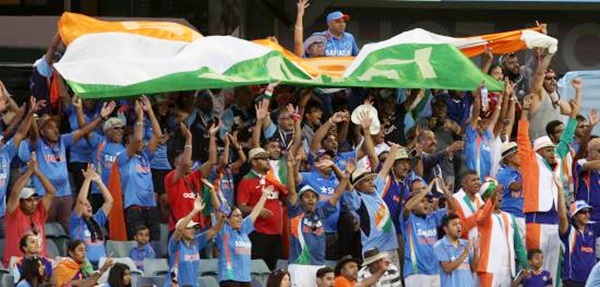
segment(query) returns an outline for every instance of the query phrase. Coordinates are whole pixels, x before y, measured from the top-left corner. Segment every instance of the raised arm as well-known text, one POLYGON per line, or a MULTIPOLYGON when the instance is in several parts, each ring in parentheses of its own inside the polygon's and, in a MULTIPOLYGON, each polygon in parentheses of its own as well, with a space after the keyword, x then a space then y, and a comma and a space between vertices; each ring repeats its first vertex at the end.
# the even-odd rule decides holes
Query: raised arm
POLYGON ((205 205, 201 197, 200 196, 196 196, 194 203, 193 208, 186 216, 181 219, 176 226, 176 231, 173 235, 175 241, 179 241, 181 235, 185 230, 189 222, 192 221, 193 217, 195 216, 204 209, 205 205))
POLYGON ((557 209, 559 220, 559 234, 562 235, 566 234, 569 228, 569 222, 567 214, 565 199, 564 200, 562 182, 556 176, 552 179, 554 179, 554 183, 557 187, 558 189, 558 196, 557 209))
POLYGON ((61 38, 59 33, 57 32, 54 36, 52 41, 47 50, 44 56, 44 59, 48 65, 52 65, 53 57, 61 42, 61 38))
POLYGON ((296 154, 301 147, 302 145, 302 129, 301 124, 302 120, 302 116, 299 111, 299 107, 294 108, 290 103, 287 107, 290 114, 294 121, 294 132, 291 144, 289 147, 288 151, 290 151, 295 154, 296 154))
POLYGON ((93 164, 88 164, 86 170, 81 170, 84 180, 81 187, 76 201, 73 210, 77 217, 81 217, 86 204, 88 201, 88 195, 92 179, 92 174, 95 173, 93 164))
POLYGON ((238 158, 237 159, 232 165, 232 170, 237 171, 246 163, 247 159, 246 155, 241 145, 238 143, 237 138, 237 132, 235 132, 231 135, 229 135, 229 138, 233 146, 238 154, 238 158))
POLYGON ((567 155, 570 151, 570 146, 574 138, 575 131, 577 123, 576 118, 580 111, 580 106, 575 100, 571 100, 569 103, 571 110, 570 118, 565 126, 564 130, 556 147, 556 154, 561 158, 567 155))
POLYGON ((399 145, 395 143, 391 142, 387 143, 391 146, 388 156, 384 162, 378 174, 380 178, 385 180, 388 176, 389 172, 394 164, 396 155, 401 148, 404 148, 399 145))
POLYGON ((95 118, 93 121, 81 127, 73 132, 73 140, 75 142, 91 132, 98 126, 99 126, 102 121, 107 119, 114 110, 117 104, 113 101, 109 103, 104 103, 100 113, 100 116, 95 118))
POLYGON ((37 101, 32 95, 29 102, 29 110, 24 119, 21 123, 17 131, 13 137, 13 141, 16 146, 20 146, 19 145, 23 139, 27 134, 30 128, 33 121, 34 113, 45 106, 45 100, 37 101))
POLYGON ((296 160, 295 155, 291 152, 289 152, 286 158, 287 162, 287 183, 288 193, 286 197, 286 199, 291 206, 295 205, 297 201, 296 180, 295 168, 296 164, 296 160))
MULTIPOLYGON (((52 205, 52 202, 54 198, 56 193, 56 189, 53 185, 44 174, 39 169, 39 167, 37 163, 37 158, 36 161, 34 165, 34 168, 33 175, 35 175, 41 183, 45 191, 45 193, 41 200, 41 202, 46 210, 47 211, 49 211, 52 205)), ((35 158, 35 154, 33 152, 32 155, 32 159, 35 158)))
POLYGON ((19 204, 20 193, 29 181, 34 172, 34 166, 37 165, 37 160, 35 156, 35 152, 32 152, 31 159, 28 164, 28 167, 24 173, 17 179, 13 185, 8 199, 6 205, 7 213, 11 214, 18 208, 19 204))
POLYGON ((491 116, 490 121, 487 127, 488 131, 493 134, 494 138, 500 133, 496 133, 496 127, 502 110, 502 106, 504 102, 503 99, 503 95, 499 95, 498 97, 498 101, 495 106, 494 110, 491 116))
MULTIPOLYGON (((588 145, 591 138, 592 133, 596 124, 600 121, 600 117, 598 115, 598 111, 596 108, 592 108, 588 114, 589 126, 584 136, 582 141, 580 142, 580 146, 578 151, 574 158, 573 163, 580 159, 585 157, 587 153, 588 145)), ((584 166, 583 166, 584 170, 588 170, 585 164, 584 166)))
POLYGON ((485 47, 485 51, 483 55, 484 58, 483 59, 481 69, 483 73, 488 74, 491 67, 493 63, 494 58, 491 47, 485 47))
POLYGON ((173 182, 167 184, 174 184, 184 177, 188 169, 188 165, 191 161, 192 153, 192 135, 187 127, 184 122, 180 122, 180 128, 181 132, 185 139, 184 150, 180 156, 179 163, 175 170, 173 178, 173 182))
POLYGON ((252 148, 256 148, 260 147, 261 135, 265 119, 269 117, 268 105, 268 101, 264 99, 258 103, 255 107, 256 115, 256 122, 254 127, 252 131, 251 146, 252 148))
POLYGON ((299 0, 297 3, 297 9, 296 20, 294 30, 294 51, 297 56, 302 57, 304 53, 303 40, 303 19, 304 13, 306 8, 310 6, 307 0, 299 0))
POLYGON ((545 54, 539 63, 533 78, 531 82, 530 93, 535 94, 534 101, 536 103, 536 107, 539 107, 544 94, 543 91, 543 85, 545 78, 546 72, 554 55, 550 53, 543 53, 545 54))
POLYGON ((268 197, 273 191, 274 187, 271 185, 267 186, 269 187, 263 187, 261 196, 259 200, 253 208, 249 215, 252 222, 254 223, 260 214, 263 209, 265 204, 268 197))
POLYGON ((221 214, 218 219, 218 220, 217 224, 212 227, 208 230, 206 232, 206 236, 207 240, 211 240, 217 235, 224 225, 225 219, 225 215, 221 214))
POLYGON ((142 95, 140 99, 141 101, 142 107, 145 113, 148 117, 150 121, 153 130, 153 134, 147 146, 148 150, 152 153, 155 151, 160 143, 160 140, 163 136, 161 127, 155 115, 150 102, 146 96, 142 95))
POLYGON ((453 199, 453 194, 449 185, 446 185, 443 179, 439 173, 438 175, 435 179, 438 186, 443 190, 445 198, 446 198, 447 206, 447 213, 449 213, 456 212, 458 209, 456 203, 453 199))
POLYGON ((213 123, 209 130, 209 156, 208 161, 201 165, 200 170, 203 178, 208 178, 210 175, 213 167, 218 164, 217 138, 217 133, 219 132, 220 124, 213 123))
POLYGON ((376 154, 375 149, 373 138, 370 132, 370 127, 373 121, 373 119, 370 114, 364 112, 360 114, 360 123, 362 132, 364 139, 364 148, 370 162, 372 168, 376 168, 379 164, 379 160, 376 154))
POLYGON ((435 181, 431 181, 428 185, 427 189, 424 191, 419 192, 419 193, 411 198, 406 202, 404 207, 403 214, 404 218, 407 218, 417 204, 431 192, 434 182, 435 181))
POLYGON ((472 129, 476 130, 480 118, 481 102, 481 89, 483 89, 484 85, 480 84, 474 92, 473 90, 473 97, 474 101, 472 105, 472 112, 471 116, 469 120, 469 124, 470 124, 472 129))
POLYGON ((445 273, 450 274, 457 268, 468 258, 471 251, 472 242, 473 241, 469 240, 465 248, 461 254, 457 259, 449 261, 444 262, 440 262, 442 269, 445 273))
POLYGON ((314 135, 313 139, 310 145, 310 152, 315 153, 321 148, 321 144, 322 140, 326 137, 330 129, 331 129, 344 120, 344 112, 336 112, 329 118, 327 122, 323 123, 317 130, 314 135))
POLYGON ((135 106, 136 122, 134 126, 133 140, 128 145, 126 150, 128 158, 131 158, 134 154, 139 145, 143 142, 144 126, 144 111, 142 105, 142 103, 138 100, 135 101, 135 106))

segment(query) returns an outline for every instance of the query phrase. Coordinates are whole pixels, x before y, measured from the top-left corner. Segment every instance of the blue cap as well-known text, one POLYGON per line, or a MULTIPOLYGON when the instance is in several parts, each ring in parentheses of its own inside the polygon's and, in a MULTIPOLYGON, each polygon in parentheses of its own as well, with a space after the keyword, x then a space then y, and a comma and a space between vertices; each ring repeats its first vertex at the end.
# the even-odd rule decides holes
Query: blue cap
POLYGON ((328 14, 327 17, 327 21, 328 23, 334 20, 341 19, 345 19, 343 20, 347 21, 350 19, 349 15, 343 13, 339 11, 335 11, 333 12, 328 14))

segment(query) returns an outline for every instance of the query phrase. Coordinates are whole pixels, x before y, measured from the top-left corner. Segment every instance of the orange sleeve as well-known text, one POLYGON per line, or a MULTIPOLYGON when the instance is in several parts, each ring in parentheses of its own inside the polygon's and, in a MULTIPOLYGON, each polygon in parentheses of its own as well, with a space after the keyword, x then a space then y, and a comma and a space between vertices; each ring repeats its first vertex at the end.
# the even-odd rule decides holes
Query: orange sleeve
POLYGON ((529 122, 527 121, 520 120, 518 124, 517 145, 518 143, 518 154, 521 168, 520 169, 523 180, 523 189, 524 203, 523 212, 528 212, 537 211, 537 204, 539 199, 539 195, 538 191, 539 187, 539 168, 535 153, 533 150, 529 136, 529 122))
POLYGON ((472 217, 475 217, 478 226, 482 226, 486 224, 492 213, 494 206, 494 205, 491 200, 488 200, 484 205, 482 209, 478 210, 472 217))

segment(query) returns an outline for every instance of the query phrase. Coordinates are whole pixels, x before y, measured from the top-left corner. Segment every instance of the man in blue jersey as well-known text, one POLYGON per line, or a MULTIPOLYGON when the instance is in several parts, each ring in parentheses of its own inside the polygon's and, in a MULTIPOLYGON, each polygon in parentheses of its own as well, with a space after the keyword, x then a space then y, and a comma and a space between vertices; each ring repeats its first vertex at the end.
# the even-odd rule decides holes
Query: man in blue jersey
POLYGON ((155 196, 150 164, 156 150, 160 141, 160 129, 154 129, 154 135, 145 146, 143 141, 144 129, 144 112, 148 112, 151 121, 153 126, 159 126, 156 119, 150 111, 151 107, 150 103, 144 95, 141 99, 135 102, 135 107, 136 121, 133 134, 128 144, 127 148, 116 156, 116 161, 118 164, 121 177, 121 185, 123 196, 123 206, 125 209, 125 215, 128 239, 133 240, 135 233, 135 228, 140 225, 144 225, 150 228, 151 240, 158 240, 160 233, 158 219, 159 218, 155 196))
POLYGON ((17 154, 19 145, 29 131, 31 124, 33 120, 34 112, 44 105, 46 101, 36 101, 34 97, 31 97, 29 103, 30 108, 22 123, 20 125, 14 136, 9 140, 1 139, 2 143, 0 146, 0 239, 5 237, 4 217, 6 210, 6 193, 10 176, 10 168, 11 162, 15 155, 17 154))
MULTIPOLYGON (((443 218, 447 213, 456 211, 456 203, 452 200, 447 200, 448 209, 444 209, 434 210, 432 202, 433 197, 431 193, 435 180, 426 186, 424 181, 417 179, 411 183, 411 194, 409 199, 406 203, 400 218, 400 222, 402 226, 402 232, 405 238, 404 250, 404 268, 403 273, 405 277, 405 283, 407 287, 419 286, 434 287, 440 287, 440 266, 436 257, 433 246, 437 240, 438 236, 437 232, 443 218)), ((444 182, 437 177, 438 186, 444 189, 444 192, 447 199, 452 199, 452 194, 447 187, 439 182, 444 182)))
POLYGON ((320 33, 314 33, 320 35, 324 35, 327 41, 325 44, 325 56, 356 56, 359 52, 359 48, 353 35, 345 31, 346 29, 346 22, 350 19, 349 15, 343 13, 338 11, 327 14, 327 20, 328 30, 320 33))
POLYGON ((506 142, 503 147, 501 153, 502 158, 501 163, 501 167, 496 176, 499 183, 504 187, 501 204, 501 210, 514 215, 518 226, 522 241, 525 242, 525 220, 523 212, 523 180, 520 169, 520 161, 517 152, 517 144, 514 142, 506 142))
MULTIPOLYGON (((68 134, 60 134, 59 129, 60 122, 58 118, 45 115, 34 122, 33 127, 35 132, 31 133, 31 138, 22 142, 19 148, 19 158, 23 161, 29 161, 31 156, 31 152, 35 150, 40 171, 44 174, 56 189, 56 196, 53 200, 53 204, 48 217, 48 222, 59 222, 65 230, 69 230, 69 221, 71 209, 73 205, 73 201, 66 159, 66 150, 72 146, 80 139, 92 131, 113 112, 115 106, 114 102, 104 104, 98 117, 88 124, 68 134)), ((41 183, 35 175, 32 179, 33 185, 37 194, 43 195, 46 192, 41 183)))
POLYGON ((168 247, 170 275, 165 282, 165 287, 174 286, 187 286, 198 287, 198 269, 200 258, 199 251, 206 246, 207 242, 214 238, 222 228, 224 223, 224 217, 220 218, 218 223, 210 229, 201 233, 197 232, 198 223, 191 220, 204 209, 205 205, 200 196, 195 198, 193 210, 188 215, 180 219, 176 225, 176 230, 169 240, 168 247))

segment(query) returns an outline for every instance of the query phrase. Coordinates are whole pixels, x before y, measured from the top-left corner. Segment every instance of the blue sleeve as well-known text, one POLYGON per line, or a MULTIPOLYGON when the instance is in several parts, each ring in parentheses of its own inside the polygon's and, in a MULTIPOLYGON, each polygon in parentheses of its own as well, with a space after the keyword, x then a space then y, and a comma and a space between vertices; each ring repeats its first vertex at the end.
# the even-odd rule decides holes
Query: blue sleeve
POLYGON ((465 134, 465 143, 468 144, 475 144, 475 141, 477 137, 477 131, 469 124, 467 124, 467 126, 465 134))
POLYGON ((434 244, 433 249, 434 253, 436 257, 439 262, 447 262, 451 261, 450 256, 449 258, 448 254, 443 246, 441 239, 434 244))
POLYGON ((132 158, 128 156, 127 148, 117 154, 117 158, 116 159, 118 163, 119 167, 122 167, 130 161, 131 159, 132 158))
POLYGON ((169 263, 170 267, 174 267, 175 258, 177 251, 177 242, 175 242, 174 238, 175 237, 171 235, 169 239, 167 249, 168 249, 169 259, 169 263))
POLYGON ((31 151, 30 144, 29 140, 22 140, 20 144, 18 149, 18 153, 19 159, 23 162, 28 162, 31 158, 31 151))
POLYGON ((250 216, 247 216, 243 221, 241 227, 242 232, 245 234, 249 234, 254 231, 254 223, 251 219, 250 216))
POLYGON ((107 216, 102 208, 100 208, 93 217, 100 226, 104 226, 106 223, 108 218, 107 217, 107 216))
POLYGON ((45 55, 44 55, 34 63, 34 65, 39 74, 43 76, 48 78, 49 77, 52 75, 52 68, 50 64, 46 62, 45 55))
POLYGON ((312 173, 308 172, 301 172, 301 182, 297 185, 299 186, 303 186, 305 185, 310 184, 312 177, 312 173))
POLYGON ((18 152, 18 148, 14 143, 13 139, 12 138, 2 147, 7 153, 9 158, 7 159, 10 161, 12 160, 17 153, 18 152))
POLYGON ((195 242, 198 247, 198 249, 202 249, 206 246, 208 242, 206 234, 206 231, 195 235, 195 242))
POLYGON ((69 234, 72 239, 79 239, 77 232, 77 229, 80 224, 81 218, 81 216, 77 216, 77 215, 73 210, 70 215, 69 222, 69 234))
POLYGON ((323 213, 323 218, 327 218, 333 214, 336 214, 337 209, 336 206, 330 204, 329 200, 326 201, 321 203, 320 207, 323 213))
POLYGON ((231 129, 234 123, 234 115, 232 110, 230 109, 226 109, 221 116, 221 127, 219 131, 219 136, 222 140, 223 139, 226 133, 231 131, 231 129))
POLYGON ((98 147, 103 138, 99 133, 93 131, 93 132, 90 133, 90 136, 88 141, 90 146, 94 149, 98 147))
POLYGON ((67 133, 69 134, 64 134, 60 136, 61 140, 63 143, 66 149, 67 149, 72 146, 75 142, 74 140, 73 133, 67 133))
POLYGON ((447 214, 447 209, 446 211, 445 207, 434 212, 434 214, 433 214, 436 226, 437 227, 438 227, 442 224, 442 220, 445 215, 447 214))
POLYGON ((277 126, 271 121, 270 125, 267 127, 263 129, 263 134, 265 139, 269 139, 272 138, 277 130, 277 126))
POLYGON ((375 183, 375 189, 377 193, 377 194, 382 195, 384 191, 386 183, 384 179, 383 180, 379 175, 375 176, 374 185, 375 183))
POLYGON ((154 158, 156 150, 154 151, 150 151, 150 149, 146 147, 147 148, 144 148, 143 152, 146 157, 148 161, 150 161, 154 158))
POLYGON ((345 192, 342 197, 343 202, 348 205, 349 208, 353 210, 358 210, 360 207, 360 198, 357 193, 359 191, 354 191, 350 192, 345 192))
POLYGON ((559 237, 561 241, 566 245, 564 246, 569 246, 569 236, 572 231, 573 228, 570 224, 566 232, 564 234, 560 234, 560 229, 559 232, 559 237))

